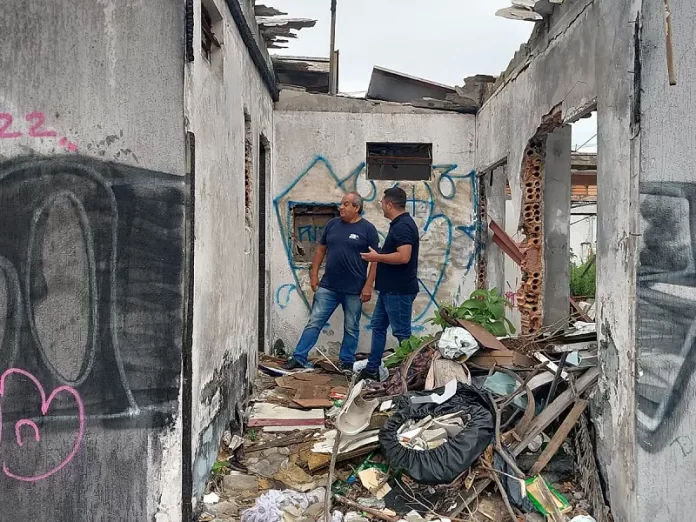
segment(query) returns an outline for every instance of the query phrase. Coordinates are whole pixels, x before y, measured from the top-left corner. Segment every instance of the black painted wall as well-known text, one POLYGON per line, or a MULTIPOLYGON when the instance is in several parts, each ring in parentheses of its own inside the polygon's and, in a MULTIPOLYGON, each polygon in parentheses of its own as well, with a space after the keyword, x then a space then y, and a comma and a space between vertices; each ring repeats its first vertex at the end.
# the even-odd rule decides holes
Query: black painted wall
POLYGON ((161 460, 160 438, 172 429, 178 408, 182 353, 183 299, 185 260, 186 179, 182 177, 75 156, 29 157, 0 163, 0 463, 0 497, 10 503, 0 510, 0 522, 20 520, 75 522, 150 520, 148 494, 161 460))

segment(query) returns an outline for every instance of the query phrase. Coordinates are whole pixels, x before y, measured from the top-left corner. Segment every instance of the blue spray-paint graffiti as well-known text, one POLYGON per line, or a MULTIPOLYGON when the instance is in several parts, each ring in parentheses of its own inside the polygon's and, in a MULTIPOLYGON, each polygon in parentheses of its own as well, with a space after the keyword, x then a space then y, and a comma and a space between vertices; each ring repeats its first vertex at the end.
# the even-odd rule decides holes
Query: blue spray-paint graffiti
MULTIPOLYGON (((442 292, 449 274, 466 275, 474 264, 476 252, 475 237, 477 229, 478 207, 475 172, 460 173, 456 164, 433 165, 432 182, 402 182, 393 184, 402 186, 409 196, 407 208, 420 228, 422 245, 419 266, 419 280, 422 291, 414 306, 413 331, 422 331, 424 322, 441 300, 453 301, 457 296, 463 281, 453 282, 452 292, 442 292), (449 269, 453 266, 462 270, 456 272, 449 269)), ((292 209, 300 200, 303 204, 334 205, 346 192, 357 191, 364 197, 364 216, 375 224, 382 241, 388 231, 388 222, 383 218, 378 198, 379 191, 389 186, 383 183, 379 189, 375 182, 364 178, 365 164, 361 163, 344 177, 338 177, 328 159, 318 155, 273 201, 274 208, 293 281, 280 286, 276 292, 276 303, 283 310, 291 304, 291 294, 295 290, 306 310, 311 308, 311 291, 308 284, 309 265, 294 261, 292 249, 293 235, 300 240, 317 240, 321 232, 311 227, 293 230, 292 209)), ((368 326, 372 308, 366 305, 364 327, 368 326)))

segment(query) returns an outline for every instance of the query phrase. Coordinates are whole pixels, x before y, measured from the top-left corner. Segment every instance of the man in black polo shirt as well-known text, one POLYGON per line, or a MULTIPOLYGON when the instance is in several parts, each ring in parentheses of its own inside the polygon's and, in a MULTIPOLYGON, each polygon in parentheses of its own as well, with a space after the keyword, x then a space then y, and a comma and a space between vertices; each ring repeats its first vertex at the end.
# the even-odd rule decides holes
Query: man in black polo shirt
POLYGON ((339 207, 340 217, 330 220, 325 227, 314 255, 310 272, 310 285, 315 293, 309 321, 305 328, 292 356, 286 364, 286 368, 291 369, 312 367, 308 360, 308 355, 317 343, 321 331, 338 306, 342 306, 344 314, 344 335, 340 351, 340 369, 348 372, 352 371, 358 344, 362 304, 371 301, 375 273, 373 268, 368 272, 368 262, 361 260, 361 254, 373 248, 378 248, 379 239, 377 231, 373 224, 361 217, 362 207, 362 199, 359 194, 352 192, 344 196, 339 207), (326 262, 324 276, 319 281, 319 268, 326 256, 326 262))
POLYGON ((391 221, 390 229, 380 253, 370 248, 368 253, 360 255, 363 260, 372 263, 377 263, 376 280, 375 287, 379 294, 371 322, 372 337, 371 350, 367 366, 360 374, 359 379, 379 380, 379 368, 386 344, 387 328, 391 325, 392 332, 399 342, 411 337, 411 324, 413 303, 419 290, 417 274, 419 247, 419 232, 414 220, 405 210, 407 196, 404 190, 398 187, 392 187, 385 191, 381 203, 384 216, 391 221))

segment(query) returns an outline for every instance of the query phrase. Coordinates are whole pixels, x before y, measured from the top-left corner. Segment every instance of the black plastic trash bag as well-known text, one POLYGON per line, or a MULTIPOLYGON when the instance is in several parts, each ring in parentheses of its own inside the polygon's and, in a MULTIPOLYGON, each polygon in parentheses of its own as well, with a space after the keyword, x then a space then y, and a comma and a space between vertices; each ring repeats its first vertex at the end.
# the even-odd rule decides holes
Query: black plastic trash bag
POLYGON ((385 423, 380 432, 380 442, 386 459, 393 469, 403 471, 419 483, 435 485, 440 484, 449 484, 470 467, 492 442, 495 429, 495 420, 494 409, 487 396, 471 386, 459 383, 456 394, 443 404, 411 404, 410 396, 419 396, 444 393, 444 387, 432 391, 415 393, 396 399, 397 412, 385 423), (470 415, 470 419, 463 431, 436 449, 425 451, 413 450, 402 445, 398 440, 397 431, 409 418, 418 421, 428 416, 436 417, 461 411, 462 415, 470 415))

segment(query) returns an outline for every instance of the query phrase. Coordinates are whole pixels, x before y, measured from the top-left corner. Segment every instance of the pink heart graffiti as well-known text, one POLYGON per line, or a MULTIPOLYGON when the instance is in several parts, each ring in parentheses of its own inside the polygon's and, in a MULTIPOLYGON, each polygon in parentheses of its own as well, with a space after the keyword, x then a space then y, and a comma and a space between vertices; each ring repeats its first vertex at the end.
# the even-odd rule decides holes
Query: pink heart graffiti
MULTIPOLYGON (((32 381, 40 393, 42 401, 41 408, 42 415, 46 415, 54 398, 59 394, 63 392, 71 394, 74 398, 78 408, 79 416, 79 426, 77 436, 71 452, 61 463, 49 471, 39 475, 31 476, 24 476, 13 473, 3 461, 2 469, 6 476, 16 480, 27 482, 36 482, 47 478, 61 470, 74 458, 78 451, 84 435, 85 419, 83 402, 78 392, 70 386, 61 386, 55 389, 47 398, 44 388, 36 377, 24 370, 17 368, 9 368, 0 377, 0 399, 4 396, 6 377, 15 374, 23 376, 32 381)), ((33 431, 36 442, 41 440, 38 427, 32 420, 22 419, 15 424, 15 435, 17 443, 20 447, 25 444, 21 435, 21 428, 28 425, 33 431)), ((2 410, 0 406, 0 443, 2 439, 2 410)))

